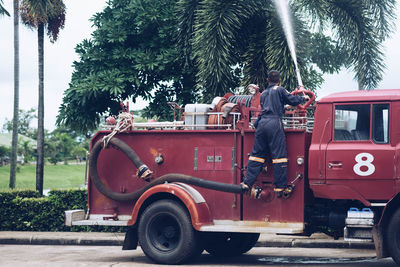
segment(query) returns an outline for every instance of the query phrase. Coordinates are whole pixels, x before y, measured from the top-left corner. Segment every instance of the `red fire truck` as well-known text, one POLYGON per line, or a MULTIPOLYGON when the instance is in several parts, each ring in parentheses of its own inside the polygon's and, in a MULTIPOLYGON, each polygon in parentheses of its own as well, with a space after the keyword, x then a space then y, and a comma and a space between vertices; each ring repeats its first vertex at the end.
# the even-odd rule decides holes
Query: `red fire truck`
POLYGON ((323 98, 314 105, 311 111, 301 107, 288 112, 283 120, 287 142, 289 182, 296 187, 291 196, 276 196, 273 191, 273 169, 270 160, 266 160, 265 166, 258 178, 256 185, 263 190, 259 200, 243 193, 239 184, 243 179, 254 139, 255 130, 252 124, 259 113, 259 94, 239 96, 228 94, 222 98, 216 98, 211 105, 199 104, 188 105, 182 110, 175 104, 171 104, 179 119, 171 122, 136 123, 125 113, 113 128, 96 133, 91 142, 87 211, 80 210, 66 211, 66 225, 103 225, 128 226, 123 249, 135 249, 138 243, 149 258, 158 263, 177 264, 187 261, 200 254, 204 249, 211 254, 219 256, 239 255, 248 251, 255 245, 260 233, 305 234, 321 231, 337 237, 343 235, 346 240, 374 240, 378 258, 390 256, 400 265, 400 123, 396 123, 396 114, 400 113, 400 90, 374 90, 338 93, 323 98))

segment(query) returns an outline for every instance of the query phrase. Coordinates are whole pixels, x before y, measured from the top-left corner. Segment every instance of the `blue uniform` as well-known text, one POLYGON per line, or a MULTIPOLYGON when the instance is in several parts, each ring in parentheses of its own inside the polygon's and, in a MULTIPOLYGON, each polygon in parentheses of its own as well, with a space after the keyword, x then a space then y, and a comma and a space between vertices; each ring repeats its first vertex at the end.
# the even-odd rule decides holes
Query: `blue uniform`
POLYGON ((248 162, 247 171, 244 181, 244 183, 251 187, 255 182, 259 173, 261 172, 267 154, 271 155, 272 161, 274 168, 274 183, 277 188, 284 188, 287 184, 287 156, 285 136, 284 130, 281 118, 284 113, 284 105, 287 104, 294 106, 296 106, 304 101, 304 97, 296 95, 289 94, 285 88, 272 83, 270 83, 266 89, 261 95, 260 102, 262 110, 262 114, 258 118, 255 124, 256 125, 255 141, 253 146, 251 155, 248 162))

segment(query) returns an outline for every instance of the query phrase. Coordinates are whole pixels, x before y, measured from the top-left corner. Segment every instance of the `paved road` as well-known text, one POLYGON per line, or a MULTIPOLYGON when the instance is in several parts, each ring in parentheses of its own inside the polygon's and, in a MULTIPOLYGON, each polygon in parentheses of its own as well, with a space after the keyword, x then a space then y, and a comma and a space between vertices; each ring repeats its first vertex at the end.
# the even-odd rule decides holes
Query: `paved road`
MULTIPOLYGON (((0 266, 93 266, 159 266, 148 260, 140 249, 133 251, 122 251, 120 247, 116 246, 55 246, 33 245, 0 245, 0 266)), ((216 258, 204 252, 200 258, 188 265, 181 265, 184 266, 350 266, 377 266, 396 266, 394 262, 390 259, 386 259, 376 260, 374 250, 346 249, 290 248, 253 248, 249 253, 240 257, 226 259, 216 258)))

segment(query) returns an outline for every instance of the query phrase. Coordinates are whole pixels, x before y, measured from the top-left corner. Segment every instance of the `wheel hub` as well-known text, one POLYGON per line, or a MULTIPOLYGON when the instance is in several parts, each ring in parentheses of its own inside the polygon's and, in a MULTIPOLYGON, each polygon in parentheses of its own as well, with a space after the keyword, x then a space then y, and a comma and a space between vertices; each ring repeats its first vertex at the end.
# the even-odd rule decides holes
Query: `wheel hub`
POLYGON ((170 239, 174 237, 175 237, 176 233, 176 229, 172 226, 166 226, 163 230, 163 234, 166 238, 170 239))
POLYGON ((149 225, 148 231, 150 239, 154 247, 160 250, 165 252, 173 250, 178 246, 180 238, 179 224, 176 220, 168 215, 164 215, 157 216, 157 217, 153 219, 149 225))

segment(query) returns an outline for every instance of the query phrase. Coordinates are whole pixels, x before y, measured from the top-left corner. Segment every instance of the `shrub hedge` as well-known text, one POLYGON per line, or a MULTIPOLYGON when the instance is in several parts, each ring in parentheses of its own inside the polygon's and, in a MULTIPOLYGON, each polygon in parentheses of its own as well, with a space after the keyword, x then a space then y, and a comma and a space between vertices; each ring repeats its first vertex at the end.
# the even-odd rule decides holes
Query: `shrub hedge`
POLYGON ((124 227, 80 226, 68 227, 64 225, 64 211, 75 209, 86 209, 87 203, 87 190, 54 190, 50 191, 49 196, 44 197, 32 190, 22 190, 0 191, 0 231, 97 231, 118 232, 125 231, 124 227))

